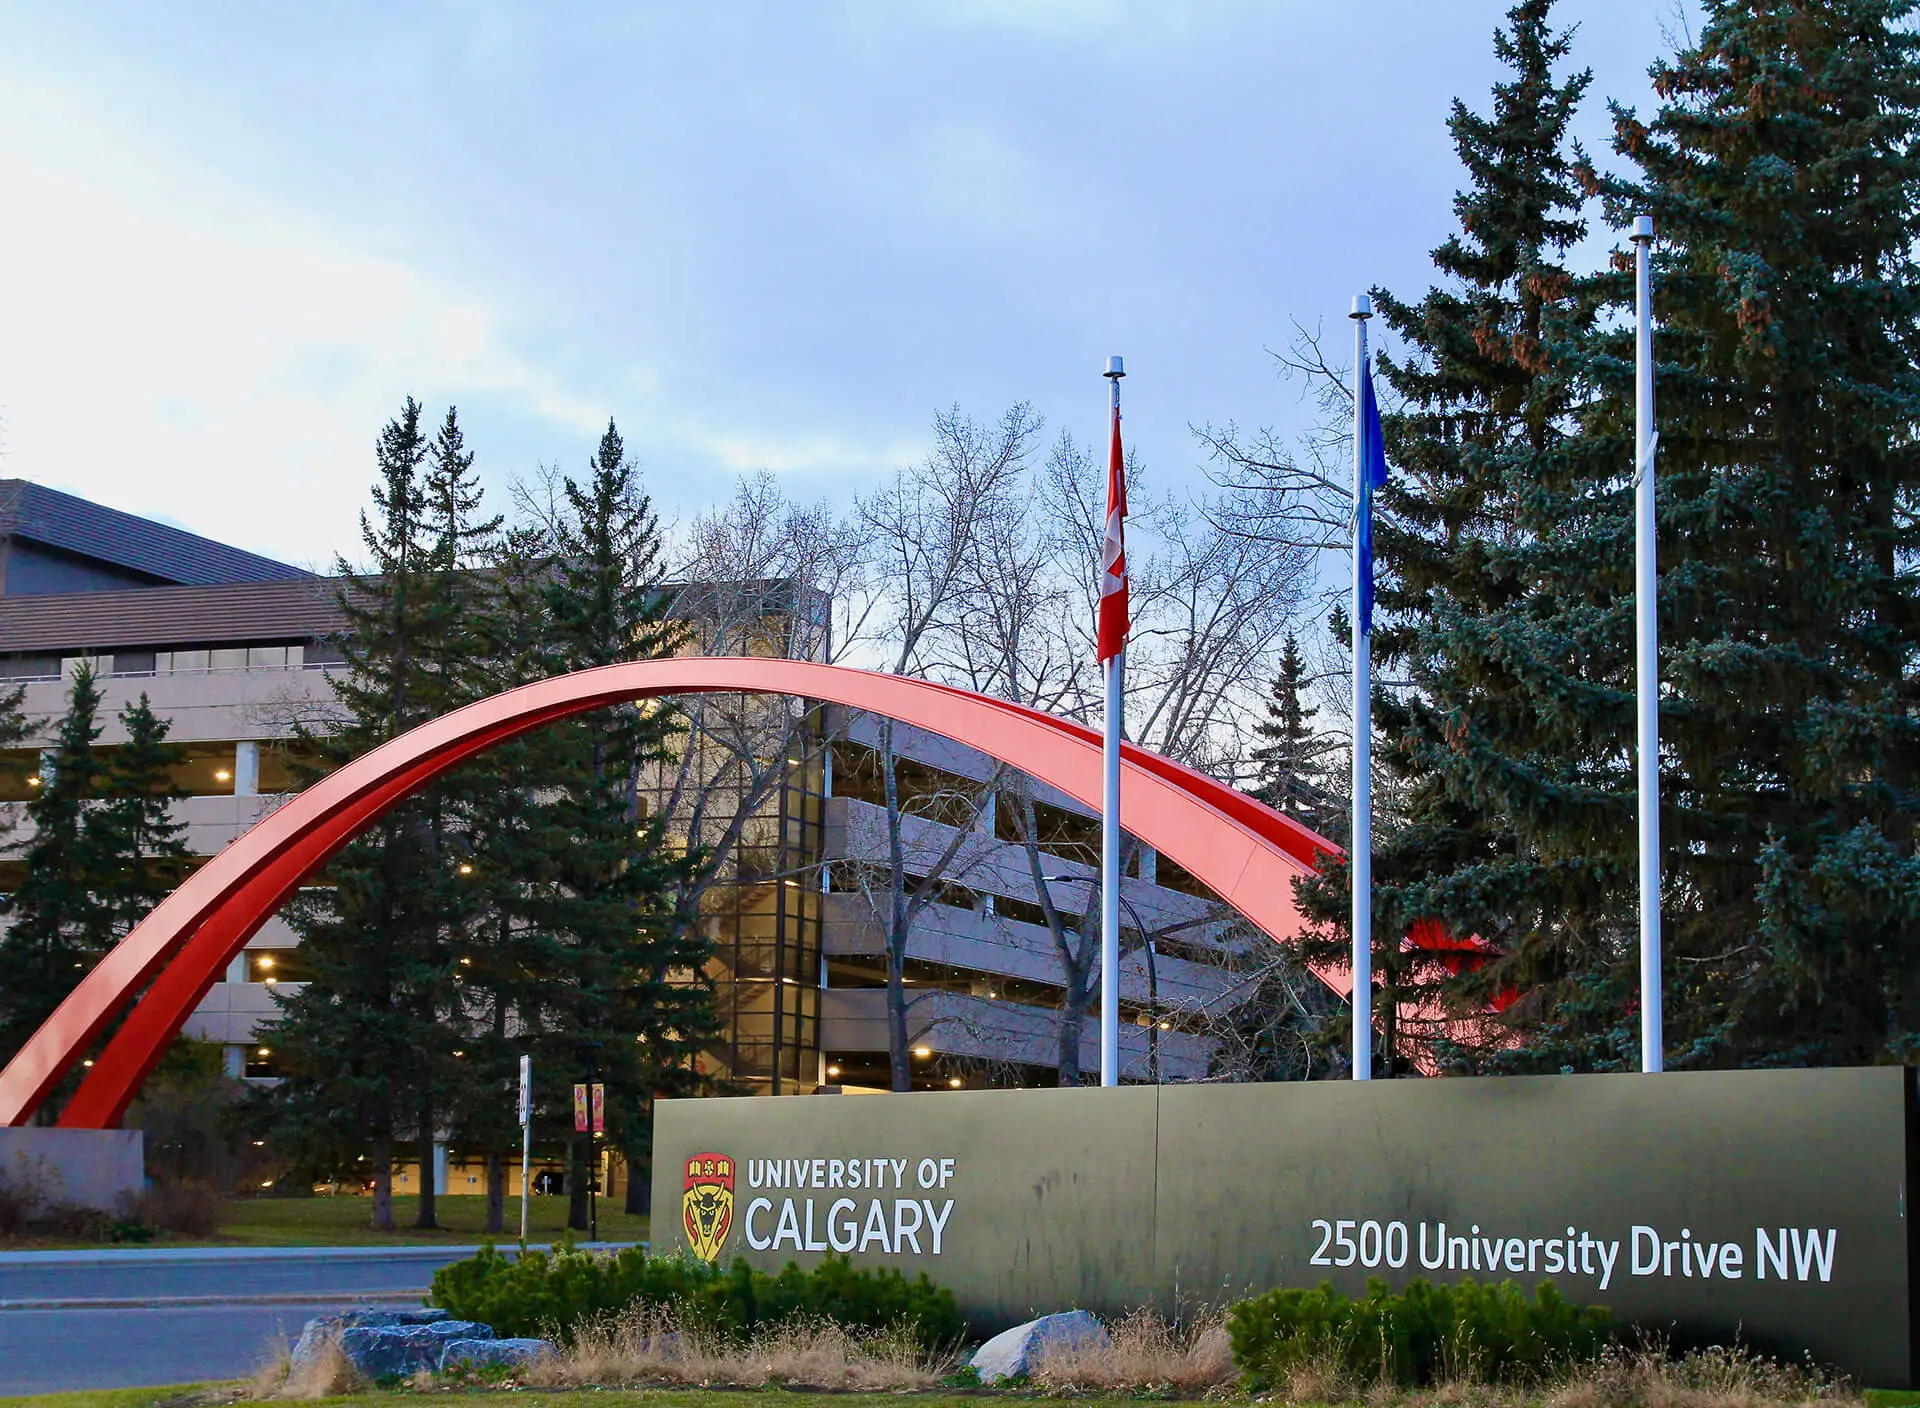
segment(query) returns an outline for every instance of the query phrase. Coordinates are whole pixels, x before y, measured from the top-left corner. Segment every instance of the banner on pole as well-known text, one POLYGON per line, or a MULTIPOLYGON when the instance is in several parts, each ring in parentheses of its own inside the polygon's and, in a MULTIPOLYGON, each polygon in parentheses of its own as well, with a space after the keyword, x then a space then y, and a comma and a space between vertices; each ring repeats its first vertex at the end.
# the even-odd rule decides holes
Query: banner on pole
POLYGON ((603 1083, 594 1083, 591 1088, 591 1132, 596 1135, 603 1134, 605 1129, 605 1088, 603 1083))
POLYGON ((519 1124, 524 1128, 530 1124, 532 1109, 531 1062, 530 1056, 524 1055, 520 1058, 519 1077, 519 1090, 517 1111, 519 1124))
POLYGON ((589 1131, 588 1087, 582 1083, 576 1083, 573 1088, 575 1133, 585 1133, 589 1131))

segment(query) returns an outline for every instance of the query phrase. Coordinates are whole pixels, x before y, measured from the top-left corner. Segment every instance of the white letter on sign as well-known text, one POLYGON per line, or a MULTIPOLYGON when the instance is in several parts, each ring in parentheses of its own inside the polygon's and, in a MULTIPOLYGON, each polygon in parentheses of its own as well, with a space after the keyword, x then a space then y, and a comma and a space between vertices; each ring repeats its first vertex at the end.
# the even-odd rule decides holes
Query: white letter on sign
POLYGON ((832 1248, 835 1252, 846 1253, 855 1250, 859 1239, 859 1228, 857 1218, 848 1215, 844 1223, 836 1221, 844 1208, 850 1215, 856 1204, 851 1199, 843 1198, 834 1201, 829 1210, 827 1222, 827 1235, 832 1248), (843 1226, 845 1231, 844 1241, 840 1234, 843 1226))
POLYGON ((762 1250, 770 1247, 772 1241, 755 1233, 753 1218, 757 1213, 765 1211, 770 1212, 772 1208, 771 1200, 764 1198, 756 1198, 751 1201, 746 1210, 744 1222, 746 1239, 751 1249, 762 1250))

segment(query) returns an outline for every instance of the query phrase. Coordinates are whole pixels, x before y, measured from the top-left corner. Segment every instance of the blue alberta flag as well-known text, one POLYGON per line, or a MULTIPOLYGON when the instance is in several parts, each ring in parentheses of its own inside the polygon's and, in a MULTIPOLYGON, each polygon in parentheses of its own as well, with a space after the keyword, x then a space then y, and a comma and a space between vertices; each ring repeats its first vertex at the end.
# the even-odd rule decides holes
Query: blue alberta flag
POLYGON ((1358 616, 1361 633, 1370 635, 1373 623, 1374 575, 1372 531, 1372 501, 1374 491, 1385 485, 1389 473, 1370 365, 1362 369, 1356 420, 1360 441, 1360 466, 1365 471, 1356 485, 1356 554, 1358 558, 1358 616))

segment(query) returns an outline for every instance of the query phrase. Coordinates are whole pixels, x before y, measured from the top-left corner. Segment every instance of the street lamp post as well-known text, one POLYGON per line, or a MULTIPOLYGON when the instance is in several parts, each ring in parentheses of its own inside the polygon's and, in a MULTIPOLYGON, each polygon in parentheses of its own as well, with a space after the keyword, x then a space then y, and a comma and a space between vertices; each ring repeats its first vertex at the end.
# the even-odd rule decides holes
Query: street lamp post
MULTIPOLYGON (((1146 962, 1149 993, 1149 1067, 1150 1083, 1158 1085, 1160 1081, 1158 1046, 1159 1019, 1158 1015, 1156 946, 1147 926, 1133 905, 1121 893, 1117 893, 1118 902, 1132 918, 1145 939, 1146 962)), ((1064 875, 1041 876, 1042 884, 1061 883, 1096 883, 1089 878, 1064 875)), ((1103 973, 1102 982, 1114 982, 1117 990, 1118 974, 1108 975, 1103 973)))

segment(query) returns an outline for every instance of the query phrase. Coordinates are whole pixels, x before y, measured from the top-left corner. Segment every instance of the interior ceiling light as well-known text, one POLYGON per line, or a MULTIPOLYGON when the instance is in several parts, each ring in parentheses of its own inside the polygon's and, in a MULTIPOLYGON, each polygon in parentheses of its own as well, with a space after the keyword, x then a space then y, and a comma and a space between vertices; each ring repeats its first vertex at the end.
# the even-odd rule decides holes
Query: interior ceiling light
POLYGON ((458 868, 458 873, 462 875, 470 875, 473 869, 470 863, 462 863, 458 868))
POLYGON ((963 1084, 962 1078, 957 1077, 952 1077, 949 1081, 949 1087, 956 1089, 961 1088, 963 1084))
POLYGON ((232 775, 230 771, 225 769, 220 769, 215 772, 214 776, 217 781, 225 782, 230 780, 232 775))
POLYGON ((27 778, 27 785, 37 787, 42 785, 42 778, 38 775, 32 775, 27 778))
POLYGON ((838 1077, 841 1073, 841 1067, 831 1065, 826 1068, 826 1072, 829 1077, 838 1077))
POLYGON ((922 1045, 913 1048, 913 1054, 917 1057, 923 1058, 930 1057, 932 1053, 930 1047, 922 1045))

